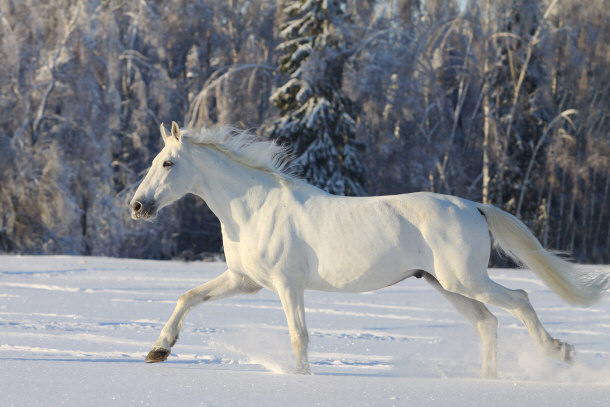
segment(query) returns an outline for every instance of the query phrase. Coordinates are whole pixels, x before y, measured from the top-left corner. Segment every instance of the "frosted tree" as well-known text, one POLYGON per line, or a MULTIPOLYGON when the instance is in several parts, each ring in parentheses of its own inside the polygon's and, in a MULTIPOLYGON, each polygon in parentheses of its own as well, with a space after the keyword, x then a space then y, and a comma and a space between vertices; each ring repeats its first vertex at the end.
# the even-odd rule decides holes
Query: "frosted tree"
POLYGON ((295 158, 294 163, 302 175, 313 184, 331 193, 341 195, 364 195, 365 170, 360 161, 359 152, 364 147, 355 140, 357 107, 341 90, 344 64, 348 53, 346 41, 338 26, 345 21, 343 13, 344 2, 339 0, 295 0, 288 3, 284 10, 290 19, 281 27, 280 36, 283 41, 277 49, 283 54, 279 59, 279 71, 290 76, 288 81, 271 96, 271 100, 280 111, 281 118, 272 125, 269 136, 283 144, 292 145, 295 158))
POLYGON ((526 221, 546 246, 568 251, 580 262, 610 262, 610 120, 610 75, 608 15, 601 13, 607 0, 494 0, 449 1, 429 0, 373 1, 369 0, 321 1, 270 0, 142 1, 56 0, 0 1, 0 207, 0 252, 69 253, 156 258, 200 258, 204 252, 217 252, 221 247, 220 224, 201 200, 187 197, 165 211, 154 224, 131 222, 126 204, 160 144, 159 122, 231 123, 246 128, 277 119, 278 112, 270 107, 269 96, 279 76, 273 62, 282 57, 283 84, 272 100, 280 109, 281 117, 272 127, 279 142, 292 144, 305 177, 334 193, 363 193, 361 157, 367 168, 368 194, 391 194, 430 189, 502 205, 526 221), (289 5, 286 18, 278 4, 289 5), (366 155, 355 141, 366 142, 366 155))
MULTIPOLYGON (((546 28, 537 2, 532 2, 521 0, 506 1, 508 7, 498 6, 496 14, 499 18, 499 25, 494 48, 496 54, 495 63, 488 72, 488 90, 491 94, 490 103, 490 115, 496 118, 500 138, 495 174, 489 182, 496 188, 490 189, 491 201, 516 211, 520 215, 523 199, 518 199, 524 189, 528 188, 527 180, 523 177, 529 162, 534 154, 534 147, 545 133, 544 124, 551 122, 548 89, 548 77, 545 61, 543 36, 546 28)), ((536 211, 535 205, 528 210, 536 211)), ((527 202, 535 202, 530 198, 527 202)))

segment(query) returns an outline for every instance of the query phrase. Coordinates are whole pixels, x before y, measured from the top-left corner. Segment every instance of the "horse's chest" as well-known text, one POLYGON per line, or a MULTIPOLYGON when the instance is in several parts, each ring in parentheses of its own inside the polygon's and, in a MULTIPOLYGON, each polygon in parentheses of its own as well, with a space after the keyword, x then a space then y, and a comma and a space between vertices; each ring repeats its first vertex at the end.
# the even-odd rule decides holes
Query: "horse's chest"
POLYGON ((253 234, 249 236, 245 234, 240 234, 240 239, 236 241, 229 240, 225 238, 224 243, 225 254, 228 268, 233 271, 247 276, 259 284, 270 289, 274 289, 274 281, 288 268, 286 263, 289 258, 291 239, 286 237, 269 235, 258 238, 253 234))

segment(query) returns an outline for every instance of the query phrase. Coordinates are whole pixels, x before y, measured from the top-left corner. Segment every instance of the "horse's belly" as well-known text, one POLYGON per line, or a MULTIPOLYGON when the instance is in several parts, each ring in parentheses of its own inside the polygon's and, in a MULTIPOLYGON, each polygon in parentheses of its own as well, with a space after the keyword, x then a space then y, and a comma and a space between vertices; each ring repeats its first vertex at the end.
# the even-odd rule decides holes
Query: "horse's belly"
POLYGON ((346 253, 336 252, 334 257, 319 265, 318 269, 312 272, 308 279, 306 288, 327 291, 335 291, 358 292, 377 290, 397 283, 413 275, 416 270, 424 270, 429 268, 422 253, 413 253, 403 250, 390 250, 379 256, 371 256, 368 260, 347 251, 346 253))
POLYGON ((373 291, 393 285, 413 275, 416 270, 410 270, 383 275, 381 275, 372 270, 370 274, 356 277, 348 278, 347 281, 338 278, 335 274, 330 278, 326 278, 314 279, 307 284, 306 289, 324 291, 347 292, 362 292, 373 291))

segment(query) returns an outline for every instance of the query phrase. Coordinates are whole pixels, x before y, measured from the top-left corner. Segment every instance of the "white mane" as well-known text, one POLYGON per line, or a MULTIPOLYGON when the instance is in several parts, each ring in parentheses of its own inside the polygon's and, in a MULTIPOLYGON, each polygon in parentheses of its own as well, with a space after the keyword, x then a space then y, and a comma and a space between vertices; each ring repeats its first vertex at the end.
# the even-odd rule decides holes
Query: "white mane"
POLYGON ((287 178, 296 178, 294 167, 290 163, 290 148, 276 144, 274 141, 260 140, 256 136, 229 126, 220 126, 213 128, 208 128, 181 130, 184 138, 194 145, 212 147, 228 155, 234 160, 247 166, 287 178))

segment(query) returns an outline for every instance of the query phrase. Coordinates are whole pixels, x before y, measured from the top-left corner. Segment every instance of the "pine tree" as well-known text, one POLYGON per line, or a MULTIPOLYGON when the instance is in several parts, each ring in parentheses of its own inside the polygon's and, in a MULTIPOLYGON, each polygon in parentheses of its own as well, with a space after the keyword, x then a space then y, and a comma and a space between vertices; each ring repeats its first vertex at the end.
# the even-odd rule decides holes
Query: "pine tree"
POLYGON ((292 145, 295 158, 294 163, 302 176, 313 184, 331 193, 341 195, 364 195, 365 171, 358 155, 364 146, 355 140, 357 107, 341 90, 344 63, 347 56, 345 39, 337 29, 338 23, 346 20, 343 14, 344 0, 295 0, 288 3, 284 11, 290 18, 281 28, 280 36, 283 41, 277 49, 284 54, 279 58, 279 71, 290 76, 289 80, 271 96, 271 100, 280 111, 281 118, 272 125, 269 136, 282 144, 292 145))

